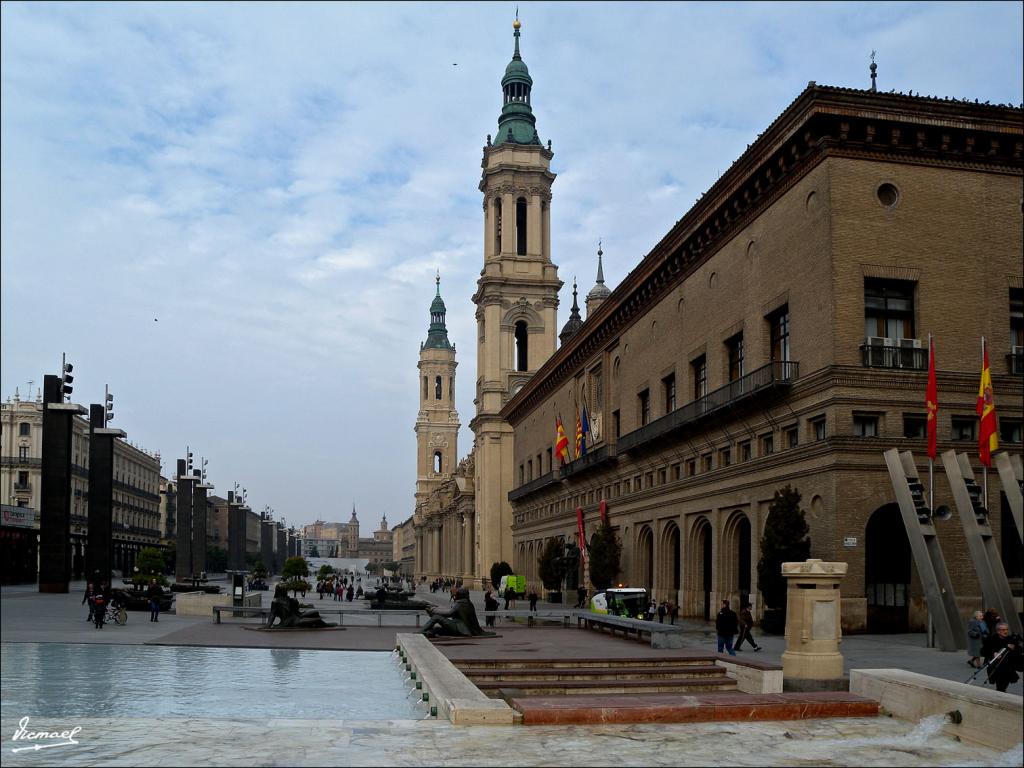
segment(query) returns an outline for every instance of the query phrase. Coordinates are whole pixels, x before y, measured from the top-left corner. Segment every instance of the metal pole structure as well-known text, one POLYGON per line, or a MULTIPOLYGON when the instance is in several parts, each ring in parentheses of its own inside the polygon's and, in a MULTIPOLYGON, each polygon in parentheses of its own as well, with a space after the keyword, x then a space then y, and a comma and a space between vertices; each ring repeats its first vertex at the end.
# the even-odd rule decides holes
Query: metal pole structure
MULTIPOLYGON (((986 509, 988 509, 988 494, 987 471, 987 465, 983 464, 983 504, 986 509)), ((985 351, 985 337, 981 336, 982 356, 982 369, 984 373, 985 351)), ((979 433, 981 428, 980 419, 982 414, 979 414, 979 433)), ((991 455, 990 453, 989 461, 991 461, 991 455)))
MULTIPOLYGON (((995 456, 995 462, 1003 486, 1017 530, 1017 535, 1024 544, 1024 473, 1020 455, 1011 455, 1003 450, 995 456)), ((1007 533, 1004 528, 1002 535, 1006 537, 1007 533)))

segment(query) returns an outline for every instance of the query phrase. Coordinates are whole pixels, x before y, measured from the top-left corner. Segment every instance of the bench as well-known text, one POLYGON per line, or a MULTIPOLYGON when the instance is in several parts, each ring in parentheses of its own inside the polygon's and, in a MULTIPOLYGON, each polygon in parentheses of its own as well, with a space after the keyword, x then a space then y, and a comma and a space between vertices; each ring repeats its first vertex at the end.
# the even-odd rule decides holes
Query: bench
POLYGON ((578 628, 596 629, 602 631, 607 627, 613 634, 620 629, 627 638, 634 634, 636 640, 643 641, 643 637, 646 633, 653 648, 677 648, 684 647, 683 638, 685 631, 683 627, 674 625, 626 617, 592 613, 587 611, 580 610, 575 612, 578 628))
MULTIPOLYGON (((383 616, 415 616, 415 627, 421 627, 421 618, 426 614, 421 610, 354 609, 332 608, 315 608, 321 616, 330 615, 339 615, 339 626, 345 626, 345 615, 362 616, 376 616, 376 626, 408 626, 408 624, 385 625, 382 620, 383 616)), ((266 607, 248 606, 213 606, 212 611, 215 623, 220 624, 222 612, 237 613, 260 616, 264 625, 270 614, 270 609, 266 607)), ((350 624, 348 626, 366 626, 366 624, 350 624)))
POLYGON ((477 616, 513 619, 526 617, 528 627, 533 627, 538 620, 557 621, 565 628, 570 627, 574 612, 568 609, 564 610, 540 610, 536 611, 512 609, 504 610, 499 609, 494 611, 480 611, 477 616))

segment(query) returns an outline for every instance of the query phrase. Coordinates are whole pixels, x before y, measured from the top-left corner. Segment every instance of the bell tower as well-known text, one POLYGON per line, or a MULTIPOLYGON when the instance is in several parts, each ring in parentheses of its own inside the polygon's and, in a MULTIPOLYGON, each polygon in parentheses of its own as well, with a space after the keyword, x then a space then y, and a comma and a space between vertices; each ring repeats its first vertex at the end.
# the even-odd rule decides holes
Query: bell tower
POLYGON ((454 472, 457 464, 457 437, 460 426, 458 414, 455 408, 455 389, 456 349, 449 341, 445 322, 446 308, 439 291, 439 273, 436 278, 436 293, 430 308, 431 321, 426 341, 421 346, 418 366, 419 372, 420 405, 414 429, 417 441, 417 476, 415 498, 417 509, 429 494, 454 472))
POLYGON ((551 187, 556 175, 549 168, 553 153, 541 144, 532 110, 532 79, 520 53, 520 21, 514 20, 514 53, 501 81, 503 104, 494 141, 488 136, 482 159, 482 176, 479 188, 483 195, 484 227, 484 262, 474 299, 478 329, 478 366, 475 403, 477 412, 470 425, 475 435, 475 489, 477 532, 477 576, 486 576, 492 563, 503 560, 512 564, 512 510, 507 498, 513 482, 512 428, 499 417, 500 409, 556 350, 558 293, 562 283, 551 259, 550 242, 551 187))

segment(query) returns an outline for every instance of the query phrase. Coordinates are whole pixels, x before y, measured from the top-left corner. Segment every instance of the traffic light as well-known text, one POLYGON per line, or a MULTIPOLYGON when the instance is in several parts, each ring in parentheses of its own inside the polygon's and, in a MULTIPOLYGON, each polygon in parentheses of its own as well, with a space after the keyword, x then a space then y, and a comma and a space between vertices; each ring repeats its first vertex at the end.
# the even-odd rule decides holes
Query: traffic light
POLYGON ((72 382, 74 378, 72 374, 73 366, 71 363, 64 362, 62 365, 61 384, 61 393, 62 397, 70 400, 70 396, 73 390, 72 382))
POLYGON ((107 391, 105 395, 104 427, 108 423, 113 420, 114 416, 113 405, 113 395, 107 391))

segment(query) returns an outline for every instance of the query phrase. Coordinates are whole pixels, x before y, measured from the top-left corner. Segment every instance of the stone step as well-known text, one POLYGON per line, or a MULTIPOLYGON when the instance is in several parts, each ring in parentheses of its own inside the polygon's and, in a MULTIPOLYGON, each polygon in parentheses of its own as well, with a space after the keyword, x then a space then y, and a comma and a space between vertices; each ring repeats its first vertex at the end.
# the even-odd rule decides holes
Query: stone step
POLYGON ((544 696, 509 692, 509 704, 522 715, 523 725, 626 723, 670 723, 724 721, 782 720, 830 717, 855 717, 876 716, 879 712, 879 702, 845 692, 750 694, 734 692, 687 694, 644 694, 576 696, 544 696))
POLYGON ((483 682, 499 680, 528 680, 537 681, 564 680, 627 680, 634 679, 659 681, 705 677, 724 677, 724 669, 716 665, 700 665, 664 666, 653 668, 630 665, 626 667, 605 668, 599 667, 557 668, 547 669, 543 668, 521 669, 511 667, 482 669, 459 669, 470 679, 475 682, 483 682))
POLYGON ((452 659, 453 663, 465 672, 470 670, 503 668, 518 669, 563 669, 594 668, 598 667, 618 669, 623 667, 640 666, 651 668, 681 666, 685 665, 702 666, 714 663, 715 654, 662 657, 596 658, 559 659, 555 658, 503 659, 476 659, 460 658, 452 659))
POLYGON ((515 680, 480 682, 474 681, 478 689, 487 695, 505 698, 523 696, 627 695, 642 693, 668 693, 673 694, 737 690, 735 681, 723 676, 682 680, 657 681, 645 680, 571 680, 546 682, 526 680, 515 680))

